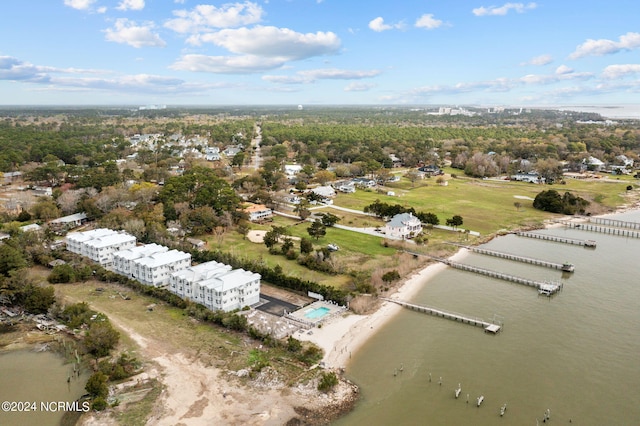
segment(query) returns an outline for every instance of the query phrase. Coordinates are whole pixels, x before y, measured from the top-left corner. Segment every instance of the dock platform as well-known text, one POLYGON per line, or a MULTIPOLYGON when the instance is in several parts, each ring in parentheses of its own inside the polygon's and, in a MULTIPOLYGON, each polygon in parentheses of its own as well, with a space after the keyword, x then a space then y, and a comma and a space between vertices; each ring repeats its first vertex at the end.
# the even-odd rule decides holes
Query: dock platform
POLYGON ((587 240, 575 239, 545 234, 524 231, 520 231, 515 233, 516 235, 524 237, 539 239, 550 241, 563 243, 595 248, 596 246, 596 241, 592 240, 587 240))
POLYGON ((539 259, 528 257, 492 250, 490 250, 479 247, 468 246, 452 242, 448 243, 477 253, 520 262, 564 271, 565 272, 574 272, 575 268, 574 265, 568 262, 560 263, 551 262, 539 259))
POLYGON ((434 308, 415 304, 395 299, 385 298, 380 298, 383 300, 394 303, 412 310, 447 319, 483 328, 485 332, 489 333, 496 334, 501 330, 502 326, 499 324, 488 322, 478 318, 471 317, 434 308))

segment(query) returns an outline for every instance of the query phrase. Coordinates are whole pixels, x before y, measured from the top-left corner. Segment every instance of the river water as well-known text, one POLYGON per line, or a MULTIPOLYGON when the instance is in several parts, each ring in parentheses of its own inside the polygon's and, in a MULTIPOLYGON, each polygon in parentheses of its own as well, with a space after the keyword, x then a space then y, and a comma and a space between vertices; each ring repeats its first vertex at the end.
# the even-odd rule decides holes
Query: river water
MULTIPOLYGON (((598 242, 595 249, 510 235, 494 239, 483 247, 559 263, 568 261, 576 265, 574 274, 473 253, 468 254, 461 262, 537 280, 562 280, 564 289, 552 298, 540 296, 534 288, 449 268, 430 279, 412 301, 421 304, 482 318, 503 320, 504 328, 498 335, 484 334, 481 328, 407 310, 400 312, 355 354, 346 371, 347 376, 361 387, 361 399, 354 411, 335 424, 344 425, 542 425, 546 409, 550 410, 550 420, 553 424, 602 425, 640 425, 640 240, 564 228, 537 231, 577 239, 593 239, 598 242), (459 383, 462 390, 457 400, 453 394, 459 383), (477 408, 476 399, 481 395, 485 396, 482 405, 477 408), (500 408, 507 403, 505 416, 500 417, 500 408)), ((640 222, 640 211, 614 216, 621 220, 640 222)))
MULTIPOLYGON (((52 426, 59 425, 67 408, 57 405, 59 401, 72 403, 86 393, 84 387, 88 377, 86 372, 68 382, 67 378, 73 374, 73 364, 65 363, 62 356, 51 352, 36 352, 32 350, 17 350, 0 354, 0 403, 7 401, 21 403, 20 407, 15 404, 14 409, 21 408, 21 412, 6 412, 4 404, 0 412, 0 426, 22 426, 31 425, 52 426), (27 410, 23 408, 25 402, 29 402, 27 410)), ((77 411, 82 411, 83 407, 79 405, 77 411)))

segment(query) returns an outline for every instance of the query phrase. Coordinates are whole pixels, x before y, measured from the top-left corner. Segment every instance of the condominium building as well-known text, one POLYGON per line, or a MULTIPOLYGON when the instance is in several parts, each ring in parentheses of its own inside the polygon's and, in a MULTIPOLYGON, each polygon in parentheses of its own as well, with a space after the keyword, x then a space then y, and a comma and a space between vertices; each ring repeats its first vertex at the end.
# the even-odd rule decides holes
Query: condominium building
POLYGON ((86 257, 98 263, 104 267, 111 267, 113 260, 113 254, 119 251, 129 249, 136 246, 136 237, 121 231, 121 232, 102 228, 94 230, 70 234, 66 237, 68 250, 86 257))
POLYGON ((113 270, 120 274, 128 277, 132 277, 132 262, 137 259, 150 256, 157 253, 163 253, 169 251, 168 247, 152 243, 154 244, 147 244, 138 246, 125 250, 120 251, 113 254, 113 270))
POLYGON ((159 287, 164 287, 169 284, 170 276, 173 272, 179 271, 188 267, 191 265, 191 254, 176 250, 170 250, 170 251, 154 253, 152 255, 131 260, 130 271, 131 277, 134 278, 144 284, 159 287))
POLYGON ((241 269, 231 270, 230 266, 215 262, 208 262, 203 264, 172 274, 169 290, 182 297, 203 305, 211 310, 221 310, 227 312, 255 304, 259 302, 261 275, 241 269))

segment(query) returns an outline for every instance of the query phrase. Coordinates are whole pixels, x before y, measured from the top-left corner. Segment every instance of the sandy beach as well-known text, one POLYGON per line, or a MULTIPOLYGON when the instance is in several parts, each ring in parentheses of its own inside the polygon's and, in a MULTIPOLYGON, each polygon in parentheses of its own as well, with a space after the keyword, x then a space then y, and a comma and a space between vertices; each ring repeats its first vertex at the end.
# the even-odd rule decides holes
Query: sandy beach
MULTIPOLYGON (((348 364, 350 359, 362 346, 365 342, 398 313, 403 309, 400 305, 385 301, 376 311, 368 315, 358 315, 350 313, 334 318, 323 324, 321 328, 314 328, 311 334, 303 331, 295 333, 293 337, 300 340, 313 342, 324 350, 325 354, 322 360, 327 368, 345 368, 348 364)), ((408 278, 390 298, 406 301, 410 300, 428 281, 432 277, 448 267, 441 263, 433 263, 408 278)), ((468 250, 462 249, 449 258, 454 261, 459 261, 467 255, 468 250)))

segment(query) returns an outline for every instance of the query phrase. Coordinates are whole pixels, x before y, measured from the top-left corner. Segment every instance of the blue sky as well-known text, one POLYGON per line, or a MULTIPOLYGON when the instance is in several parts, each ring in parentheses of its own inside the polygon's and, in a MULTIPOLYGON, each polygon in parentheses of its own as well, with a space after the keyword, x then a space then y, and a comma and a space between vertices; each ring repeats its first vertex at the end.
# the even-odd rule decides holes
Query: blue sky
POLYGON ((605 105, 640 103, 640 3, 636 0, 548 0, 532 2, 494 2, 490 0, 393 0, 281 0, 226 2, 199 0, 4 0, 0 8, 0 105, 46 105, 165 104, 169 105, 374 104, 408 105, 425 104, 512 106, 605 105))

